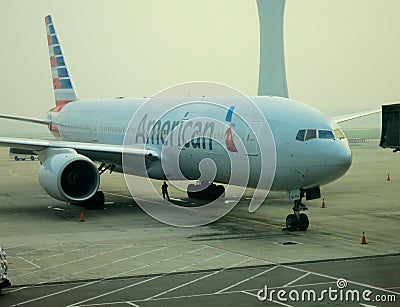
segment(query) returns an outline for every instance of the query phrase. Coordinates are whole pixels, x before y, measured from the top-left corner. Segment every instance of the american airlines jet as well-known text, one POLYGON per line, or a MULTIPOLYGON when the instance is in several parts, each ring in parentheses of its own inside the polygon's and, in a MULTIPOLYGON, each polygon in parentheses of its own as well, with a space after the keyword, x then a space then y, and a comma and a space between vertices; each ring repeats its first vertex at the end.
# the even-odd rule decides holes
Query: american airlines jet
MULTIPOLYGON (((16 138, 0 138, 0 145, 30 150, 38 154, 41 164, 39 172, 39 182, 46 192, 55 199, 68 202, 100 207, 104 206, 104 193, 99 191, 100 175, 106 170, 123 172, 122 154, 140 158, 145 161, 146 175, 151 178, 165 180, 167 177, 160 165, 163 145, 168 141, 160 135, 166 127, 167 133, 172 132, 174 123, 181 124, 183 116, 187 120, 200 117, 207 118, 215 111, 206 105, 192 112, 189 105, 184 115, 176 111, 168 118, 157 122, 158 114, 148 112, 136 122, 130 125, 131 119, 147 99, 81 100, 77 98, 51 17, 45 17, 55 97, 55 106, 49 110, 46 120, 12 115, 0 115, 3 118, 47 125, 50 131, 57 139, 53 141, 16 138), (124 147, 124 138, 127 133, 133 133, 134 146, 124 147)), ((270 190, 287 191, 290 199, 294 202, 293 213, 287 216, 286 225, 289 230, 306 230, 309 225, 308 216, 301 212, 308 208, 301 202, 305 196, 307 200, 320 198, 320 187, 337 179, 345 174, 351 165, 352 156, 347 139, 337 123, 368 114, 372 112, 333 119, 312 107, 286 98, 267 96, 249 97, 260 111, 273 136, 276 149, 276 169, 270 190)), ((180 166, 180 170, 185 177, 191 179, 199 179, 198 165, 201 160, 207 158, 213 160, 217 169, 214 182, 228 183, 229 179, 226 175, 226 155, 217 155, 219 151, 224 150, 236 155, 242 155, 249 159, 249 179, 246 186, 254 189, 260 181, 260 171, 257 167, 261 158, 260 146, 252 144, 254 137, 251 130, 242 128, 234 106, 219 120, 229 122, 231 128, 226 131, 219 131, 212 121, 202 127, 203 138, 197 142, 179 140, 168 145, 185 149, 186 153, 180 166), (234 145, 239 140, 244 141, 244 147, 234 145), (212 138, 220 138, 222 142, 215 142, 212 138)), ((224 187, 211 184, 202 191, 188 190, 188 197, 201 198, 211 195, 217 197, 224 193, 224 187)), ((132 168, 131 174, 143 175, 143 171, 132 168)), ((176 104, 183 102, 183 98, 176 98, 176 104)))

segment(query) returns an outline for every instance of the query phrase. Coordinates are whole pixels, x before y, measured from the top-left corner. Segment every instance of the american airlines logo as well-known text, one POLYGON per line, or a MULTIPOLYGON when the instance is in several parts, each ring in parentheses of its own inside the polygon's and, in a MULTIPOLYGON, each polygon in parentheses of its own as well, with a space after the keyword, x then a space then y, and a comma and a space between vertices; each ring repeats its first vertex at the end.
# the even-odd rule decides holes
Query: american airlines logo
POLYGON ((177 146, 179 147, 184 146, 187 148, 191 147, 195 149, 204 149, 213 150, 213 143, 212 138, 215 131, 215 125, 214 121, 191 121, 185 120, 179 121, 163 120, 158 120, 148 119, 148 114, 145 114, 139 123, 135 139, 136 143, 143 143, 155 145, 177 146))
MULTIPOLYGON (((155 145, 160 145, 184 147, 188 148, 213 150, 213 137, 215 137, 215 122, 213 121, 173 120, 175 121, 167 120, 164 121, 160 120, 148 119, 149 115, 145 114, 140 121, 138 126, 135 141, 135 143, 143 143, 155 145), (176 138, 173 133, 178 133, 176 138), (176 144, 173 143, 175 139, 176 144)), ((232 127, 226 129, 224 134, 226 147, 230 152, 238 152, 238 151, 234 142, 232 127)), ((225 121, 231 125, 233 114, 235 107, 231 106, 226 115, 225 121)))

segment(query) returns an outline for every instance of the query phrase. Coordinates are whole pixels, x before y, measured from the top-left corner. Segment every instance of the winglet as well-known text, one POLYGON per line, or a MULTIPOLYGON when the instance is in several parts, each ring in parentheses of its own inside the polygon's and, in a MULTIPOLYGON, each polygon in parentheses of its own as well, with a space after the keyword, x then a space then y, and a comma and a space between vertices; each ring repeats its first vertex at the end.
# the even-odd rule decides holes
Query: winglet
POLYGON ((77 99, 77 97, 71 81, 58 38, 50 15, 45 17, 48 45, 51 67, 56 106, 52 111, 56 111, 57 108, 77 99))

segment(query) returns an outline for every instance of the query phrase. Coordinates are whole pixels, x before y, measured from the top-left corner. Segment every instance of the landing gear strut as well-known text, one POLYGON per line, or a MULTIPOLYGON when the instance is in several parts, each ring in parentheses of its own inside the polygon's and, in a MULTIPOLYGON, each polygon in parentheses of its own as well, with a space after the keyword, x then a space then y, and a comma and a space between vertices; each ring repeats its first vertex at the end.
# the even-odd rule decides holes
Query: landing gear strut
POLYGON ((197 185, 193 184, 189 184, 187 190, 187 194, 189 198, 199 199, 206 200, 210 200, 212 201, 217 199, 221 196, 224 197, 225 195, 225 190, 224 186, 220 185, 216 185, 213 183, 209 184, 211 183, 204 181, 197 185))
POLYGON ((286 226, 287 230, 292 231, 297 231, 295 230, 303 231, 307 230, 309 225, 309 220, 306 214, 304 213, 299 213, 302 211, 308 210, 308 208, 302 202, 302 198, 298 199, 300 200, 295 200, 294 203, 293 210, 294 214, 289 214, 286 219, 286 226))

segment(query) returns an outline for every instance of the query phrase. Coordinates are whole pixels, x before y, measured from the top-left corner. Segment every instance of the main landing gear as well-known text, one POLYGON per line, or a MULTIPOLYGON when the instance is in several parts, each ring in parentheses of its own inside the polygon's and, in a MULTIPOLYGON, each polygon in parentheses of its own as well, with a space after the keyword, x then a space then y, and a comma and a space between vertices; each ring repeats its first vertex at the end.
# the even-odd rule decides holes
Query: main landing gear
POLYGON ((91 198, 86 201, 82 203, 79 204, 89 210, 100 210, 104 209, 105 199, 105 197, 103 191, 97 191, 91 198))
POLYGON ((309 225, 309 220, 306 214, 304 213, 299 213, 302 211, 308 210, 308 208, 301 201, 301 199, 294 201, 293 211, 294 213, 293 214, 289 214, 286 218, 286 226, 287 230, 292 231, 297 231, 295 230, 303 231, 307 230, 309 225))
POLYGON ((224 197, 225 195, 225 190, 224 186, 220 185, 216 185, 212 183, 205 181, 203 181, 199 184, 189 184, 187 190, 187 194, 189 198, 205 200, 209 200, 213 201, 217 199, 221 196, 224 197))

